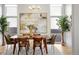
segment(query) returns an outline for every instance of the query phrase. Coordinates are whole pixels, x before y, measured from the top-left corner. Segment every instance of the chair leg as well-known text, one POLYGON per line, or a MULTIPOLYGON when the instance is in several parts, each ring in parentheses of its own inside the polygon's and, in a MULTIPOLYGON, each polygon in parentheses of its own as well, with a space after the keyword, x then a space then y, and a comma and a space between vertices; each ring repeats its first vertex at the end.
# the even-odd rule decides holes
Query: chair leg
POLYGON ((28 55, 27 51, 28 51, 27 47, 25 47, 26 51, 26 55, 28 55))
POLYGON ((55 54, 54 44, 53 47, 53 53, 55 54))
POLYGON ((35 53, 35 46, 33 46, 33 56, 35 53))
POLYGON ((28 43, 28 47, 30 47, 29 41, 28 43))
POLYGON ((43 56, 42 46, 40 46, 40 49, 43 56))
POLYGON ((11 48, 12 50, 12 46, 11 44, 11 48))
POLYGON ((8 46, 10 45, 7 45, 6 51, 6 55, 8 51, 8 47, 12 49, 12 45, 8 46))
POLYGON ((18 56, 21 49, 19 46, 18 54, 18 56))
POLYGON ((8 50, 8 46, 7 44, 6 51, 6 55, 8 50))
POLYGON ((28 51, 30 46, 30 45, 28 43, 27 48, 28 51))
POLYGON ((55 54, 55 52, 54 45, 51 45, 51 50, 53 50, 53 54, 55 54))
POLYGON ((13 46, 11 44, 11 49, 13 49, 13 46))

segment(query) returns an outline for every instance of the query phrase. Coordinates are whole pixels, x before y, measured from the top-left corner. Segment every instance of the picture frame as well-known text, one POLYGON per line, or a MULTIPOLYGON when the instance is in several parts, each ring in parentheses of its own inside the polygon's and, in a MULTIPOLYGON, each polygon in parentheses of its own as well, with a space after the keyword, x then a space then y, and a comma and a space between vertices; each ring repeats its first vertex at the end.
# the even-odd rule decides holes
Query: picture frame
POLYGON ((22 13, 18 14, 20 15, 20 20, 19 24, 22 25, 20 24, 24 22, 25 23, 25 27, 26 29, 22 29, 19 31, 26 30, 27 31, 27 26, 31 24, 32 24, 37 27, 37 31, 35 32, 42 34, 48 33, 47 32, 47 13, 22 13), (29 16, 27 15, 30 14, 29 16))

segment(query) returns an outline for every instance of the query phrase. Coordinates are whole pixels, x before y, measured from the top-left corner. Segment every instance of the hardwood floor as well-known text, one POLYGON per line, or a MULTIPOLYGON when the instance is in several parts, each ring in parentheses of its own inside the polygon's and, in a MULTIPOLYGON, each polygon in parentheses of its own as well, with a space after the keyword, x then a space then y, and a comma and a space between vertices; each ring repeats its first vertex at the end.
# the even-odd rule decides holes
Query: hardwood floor
POLYGON ((2 46, 0 46, 0 53, 1 55, 4 51, 4 47, 2 46))
MULTIPOLYGON (((70 55, 72 54, 72 49, 67 47, 68 46, 61 46, 61 44, 55 44, 54 47, 54 51, 55 51, 54 54, 51 54, 51 51, 48 52, 48 55, 70 55), (61 53, 62 54, 60 54, 60 53, 61 53)), ((5 47, 4 46, 0 46, 0 55, 4 52, 5 48, 4 50, 5 47)), ((51 46, 52 48, 53 46, 52 47, 51 44, 48 45, 48 50, 50 50, 49 46, 51 46)))
POLYGON ((66 46, 61 46, 61 44, 55 44, 54 46, 62 53, 65 55, 71 55, 72 53, 72 48, 70 48, 66 46))

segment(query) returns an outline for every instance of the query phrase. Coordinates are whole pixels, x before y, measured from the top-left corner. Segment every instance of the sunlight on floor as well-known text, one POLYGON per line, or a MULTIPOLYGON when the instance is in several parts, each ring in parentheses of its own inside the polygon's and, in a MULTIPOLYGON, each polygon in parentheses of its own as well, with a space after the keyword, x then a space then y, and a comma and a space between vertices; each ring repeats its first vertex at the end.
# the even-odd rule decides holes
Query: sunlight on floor
POLYGON ((72 49, 66 46, 61 46, 61 44, 55 44, 54 47, 56 48, 62 53, 66 55, 71 55, 72 53, 72 49))

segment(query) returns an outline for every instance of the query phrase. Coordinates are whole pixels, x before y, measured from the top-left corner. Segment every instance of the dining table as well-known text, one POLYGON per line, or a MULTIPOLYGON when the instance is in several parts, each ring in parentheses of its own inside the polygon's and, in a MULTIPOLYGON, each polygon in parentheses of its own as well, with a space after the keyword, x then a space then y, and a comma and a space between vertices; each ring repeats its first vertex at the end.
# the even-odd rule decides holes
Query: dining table
POLYGON ((31 36, 27 35, 15 35, 10 37, 14 42, 13 50, 13 54, 15 54, 16 45, 18 42, 19 37, 20 38, 24 38, 27 37, 30 41, 30 39, 35 40, 32 38, 37 37, 42 37, 42 42, 43 40, 45 51, 46 49, 46 54, 48 54, 48 52, 46 40, 46 36, 42 35, 35 35, 31 36))

